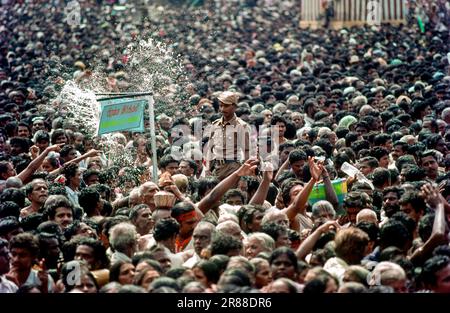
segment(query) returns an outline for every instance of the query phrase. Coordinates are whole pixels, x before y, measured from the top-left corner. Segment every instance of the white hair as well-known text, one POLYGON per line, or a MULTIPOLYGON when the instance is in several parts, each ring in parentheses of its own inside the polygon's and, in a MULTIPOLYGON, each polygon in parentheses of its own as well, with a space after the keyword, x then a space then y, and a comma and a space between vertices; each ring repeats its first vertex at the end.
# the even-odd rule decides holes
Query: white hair
POLYGON ((258 232, 254 232, 256 233, 251 233, 247 238, 247 240, 253 239, 253 238, 259 241, 264 249, 265 252, 271 252, 274 250, 275 246, 275 242, 273 238, 267 234, 266 233, 258 232))
POLYGON ((297 138, 301 139, 299 138, 303 137, 303 135, 311 130, 311 127, 303 127, 299 129, 299 131, 298 129, 296 133, 297 137, 297 138))
POLYGON ((445 119, 445 117, 450 115, 450 107, 448 107, 444 109, 441 114, 442 119, 445 119))
POLYGON ((332 204, 329 201, 325 200, 321 200, 313 204, 312 209, 312 217, 317 218, 319 218, 320 217, 322 212, 330 213, 333 217, 333 219, 336 215, 336 213, 335 211, 332 204))
POLYGON ((237 216, 233 214, 229 213, 224 213, 219 216, 217 223, 218 225, 227 221, 231 221, 236 223, 237 225, 239 222, 239 220, 237 216))
POLYGON ((137 243, 137 234, 136 227, 132 224, 127 222, 123 222, 116 225, 111 228, 110 232, 109 241, 112 248, 116 251, 124 253, 131 247, 134 247, 137 243))
POLYGON ((353 105, 356 106, 362 106, 366 105, 368 101, 366 97, 362 95, 355 97, 352 102, 353 105))
POLYGON ((356 223, 358 223, 361 221, 365 221, 378 223, 378 219, 376 214, 373 210, 369 209, 363 209, 357 214, 356 219, 356 223))
POLYGON ((402 267, 396 263, 384 261, 377 264, 372 272, 370 276, 369 284, 370 286, 381 285, 390 285, 396 282, 406 280, 406 274, 402 267))

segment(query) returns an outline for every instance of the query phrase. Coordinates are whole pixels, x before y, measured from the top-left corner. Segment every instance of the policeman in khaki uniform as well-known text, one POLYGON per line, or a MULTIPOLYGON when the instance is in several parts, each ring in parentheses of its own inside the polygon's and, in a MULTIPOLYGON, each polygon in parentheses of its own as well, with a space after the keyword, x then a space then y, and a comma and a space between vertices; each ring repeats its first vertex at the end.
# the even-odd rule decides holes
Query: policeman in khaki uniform
POLYGON ((235 112, 237 107, 238 100, 238 96, 235 92, 225 91, 218 96, 220 113, 222 114, 222 118, 214 121, 206 130, 209 140, 207 145, 206 158, 206 167, 207 173, 211 173, 222 180, 238 169, 244 161, 248 159, 255 150, 250 147, 250 138, 251 128, 246 122, 236 116, 235 112))

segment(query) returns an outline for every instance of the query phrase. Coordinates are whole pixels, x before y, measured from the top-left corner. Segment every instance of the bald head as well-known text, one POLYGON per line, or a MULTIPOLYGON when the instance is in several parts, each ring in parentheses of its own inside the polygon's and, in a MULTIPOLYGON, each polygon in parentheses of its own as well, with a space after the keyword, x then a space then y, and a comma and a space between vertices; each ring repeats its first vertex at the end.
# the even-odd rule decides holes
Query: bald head
POLYGON ((378 224, 378 221, 376 213, 372 210, 368 209, 363 209, 357 214, 356 219, 356 223, 363 222, 363 221, 373 223, 378 224))
POLYGON ((13 176, 8 178, 5 183, 5 188, 19 188, 23 187, 23 183, 20 178, 13 176))
POLYGON ((139 189, 137 188, 135 188, 130 192, 129 197, 129 204, 130 206, 134 206, 141 203, 141 197, 140 199, 139 189))
POLYGON ((218 232, 227 234, 232 236, 240 240, 242 239, 241 236, 241 230, 240 226, 236 223, 232 221, 228 220, 230 221, 225 221, 221 223, 216 226, 216 231, 218 232))
POLYGON ((155 207, 154 196, 159 190, 158 186, 155 183, 151 182, 146 182, 140 186, 139 189, 139 195, 141 203, 147 204, 152 210, 155 207))
POLYGON ((231 221, 236 223, 237 225, 239 222, 239 221, 236 215, 229 213, 224 213, 226 214, 221 214, 219 218, 217 223, 220 224, 226 221, 231 221))

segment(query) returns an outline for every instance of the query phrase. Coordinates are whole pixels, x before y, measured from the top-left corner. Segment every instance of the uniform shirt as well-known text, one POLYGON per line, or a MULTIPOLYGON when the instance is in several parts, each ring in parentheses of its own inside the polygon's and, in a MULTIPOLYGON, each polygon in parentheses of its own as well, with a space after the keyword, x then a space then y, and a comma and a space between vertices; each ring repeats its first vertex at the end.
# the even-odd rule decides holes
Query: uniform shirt
POLYGON ((235 115, 230 121, 224 122, 222 118, 215 121, 206 129, 206 133, 209 138, 208 147, 207 160, 233 160, 244 161, 252 154, 256 154, 250 139, 251 129, 247 123, 235 115))

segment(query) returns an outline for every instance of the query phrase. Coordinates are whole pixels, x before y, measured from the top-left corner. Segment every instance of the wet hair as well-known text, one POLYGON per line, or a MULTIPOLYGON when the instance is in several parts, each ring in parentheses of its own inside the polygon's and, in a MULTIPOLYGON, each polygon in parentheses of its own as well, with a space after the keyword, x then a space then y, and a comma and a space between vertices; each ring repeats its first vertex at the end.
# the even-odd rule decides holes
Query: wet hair
POLYGON ((420 194, 419 192, 415 191, 406 191, 401 197, 399 201, 399 204, 403 205, 407 204, 411 204, 412 208, 414 209, 417 214, 421 211, 425 211, 426 209, 426 204, 424 199, 420 194))
POLYGON ((100 240, 92 239, 94 238, 85 237, 81 237, 77 242, 76 246, 84 245, 88 246, 93 249, 93 253, 94 259, 98 262, 99 266, 98 268, 108 268, 110 264, 110 262, 107 256, 105 248, 100 240))
POLYGON ((117 261, 111 265, 109 273, 109 282, 119 282, 120 271, 122 266, 126 264, 131 264, 133 263, 122 261, 117 261))
POLYGON ((227 191, 223 197, 224 198, 224 202, 226 202, 229 198, 234 197, 240 197, 243 204, 245 204, 245 197, 243 193, 240 189, 231 189, 227 191))
POLYGON ((375 187, 380 188, 390 183, 391 179, 391 174, 389 170, 384 168, 377 168, 373 171, 372 176, 372 181, 375 187))
POLYGON ((429 156, 433 157, 437 162, 438 159, 435 152, 432 150, 428 150, 424 151, 425 152, 419 154, 419 164, 423 163, 422 162, 422 159, 426 157, 431 157, 429 156))
POLYGON ((28 151, 30 147, 30 140, 26 138, 18 137, 14 137, 10 139, 10 145, 12 146, 16 145, 20 146, 21 150, 24 152, 28 152, 28 151))
POLYGON ((289 163, 292 164, 299 161, 307 161, 307 156, 305 152, 301 150, 297 149, 292 151, 291 152, 289 155, 289 163))
POLYGON ((214 284, 217 283, 220 277, 219 269, 215 262, 214 262, 207 260, 203 260, 195 264, 193 268, 198 268, 202 270, 208 281, 209 282, 214 284))
POLYGON ((8 216, 0 219, 0 237, 3 236, 3 237, 14 230, 16 230, 20 228, 20 224, 17 218, 10 216, 8 216))
POLYGON ((89 187, 82 189, 80 193, 79 192, 78 200, 80 205, 88 216, 89 216, 94 213, 95 210, 99 201, 100 201, 100 195, 96 189, 89 187))
POLYGON ((179 161, 175 159, 171 156, 170 155, 166 155, 160 159, 159 163, 159 167, 162 169, 166 168, 170 163, 175 163, 179 164, 179 161))
POLYGON ((446 267, 450 264, 450 257, 443 255, 436 255, 426 261, 424 264, 421 275, 421 279, 425 286, 427 286, 431 287, 436 286, 437 280, 436 273, 446 267))
POLYGON ((291 200, 291 195, 290 193, 292 188, 298 185, 304 186, 304 184, 300 181, 296 179, 290 179, 284 181, 281 186, 281 190, 283 202, 283 204, 287 207, 289 203, 292 199, 291 200))
POLYGON ((391 135, 384 133, 380 133, 376 135, 375 136, 373 140, 374 145, 377 146, 385 145, 388 141, 392 139, 391 135))
POLYGON ((45 221, 44 216, 42 213, 33 213, 29 215, 28 215, 21 220, 20 224, 22 228, 25 232, 34 232, 40 224, 44 222, 45 221))
POLYGON ((64 129, 59 128, 54 130, 51 135, 51 144, 56 144, 56 141, 58 138, 59 137, 63 135, 64 135, 68 140, 67 135, 64 129))
POLYGON ((262 232, 270 236, 275 242, 278 238, 278 237, 284 234, 288 234, 288 230, 286 226, 273 222, 262 224, 261 231, 262 232))
POLYGON ((14 188, 8 188, 3 190, 3 191, 0 195, 0 203, 3 203, 7 201, 11 201, 15 203, 21 207, 21 208, 25 207, 25 200, 26 198, 24 193, 22 190, 14 188))
POLYGON ((154 239, 158 242, 160 241, 169 239, 178 234, 180 229, 180 224, 173 218, 168 218, 164 219, 158 220, 154 227, 153 235, 154 239))
POLYGON ((52 221, 55 217, 56 212, 57 208, 63 207, 67 208, 71 210, 73 215, 75 215, 75 211, 73 206, 71 202, 64 196, 60 195, 54 195, 48 197, 44 205, 44 211, 46 216, 52 221))
POLYGON ((75 177, 76 173, 79 168, 78 164, 74 163, 66 163, 68 164, 64 164, 61 170, 61 172, 67 179, 67 184, 69 180, 69 179, 73 177, 75 177))
POLYGON ((275 260, 280 256, 282 255, 286 255, 291 262, 296 272, 298 271, 298 261, 296 256, 293 250, 289 248, 285 247, 280 247, 274 250, 273 250, 270 256, 269 261, 270 265, 272 265, 275 260))
POLYGON ((206 193, 209 189, 213 189, 219 182, 219 180, 215 177, 210 176, 212 177, 207 177, 199 179, 196 184, 197 190, 197 196, 199 200, 204 197, 206 193))
POLYGON ((43 130, 38 130, 34 135, 33 140, 35 143, 44 142, 42 141, 49 142, 50 142, 50 136, 48 132, 43 130))
POLYGON ((10 216, 14 217, 19 218, 21 207, 16 203, 12 201, 6 201, 0 204, 0 219, 6 217, 10 216))
POLYGON ((344 203, 343 204, 344 208, 358 208, 362 209, 371 206, 370 199, 368 195, 365 192, 353 191, 349 193, 348 193, 344 199, 344 203))
POLYGON ((33 235, 29 233, 22 233, 13 237, 10 241, 9 248, 11 251, 15 248, 19 248, 24 249, 28 251, 32 257, 37 257, 39 253, 39 242, 36 236, 33 235))
POLYGON ((171 212, 171 216, 176 219, 181 215, 192 211, 195 210, 195 207, 191 204, 188 202, 179 202, 173 207, 171 212))
POLYGON ((426 242, 430 237, 431 236, 434 222, 435 216, 434 214, 426 214, 420 218, 418 225, 418 232, 419 236, 422 241, 422 242, 426 242))
POLYGON ((213 256, 219 254, 227 255, 230 251, 243 249, 242 248, 242 242, 234 237, 225 233, 217 232, 213 235, 213 237, 211 241, 211 255, 213 256))
POLYGON ((398 221, 390 220, 384 224, 380 229, 380 247, 385 248, 391 246, 397 247, 403 251, 407 242, 410 241, 410 234, 406 226, 402 223, 398 221))
POLYGON ((365 221, 361 221, 355 225, 355 227, 365 232, 369 237, 370 241, 374 241, 376 243, 378 242, 379 236, 379 228, 377 224, 370 222, 365 221))
POLYGON ((161 288, 167 287, 174 291, 175 292, 180 292, 180 288, 176 280, 172 278, 168 277, 158 277, 160 278, 156 278, 150 285, 149 284, 148 291, 152 293, 161 288))

